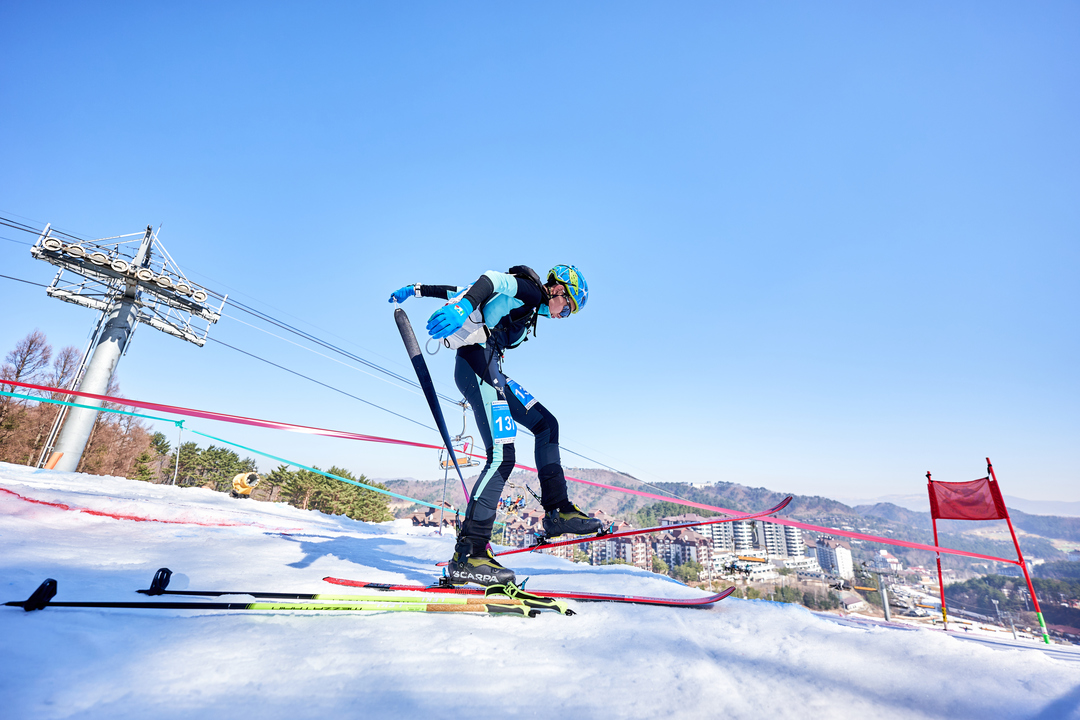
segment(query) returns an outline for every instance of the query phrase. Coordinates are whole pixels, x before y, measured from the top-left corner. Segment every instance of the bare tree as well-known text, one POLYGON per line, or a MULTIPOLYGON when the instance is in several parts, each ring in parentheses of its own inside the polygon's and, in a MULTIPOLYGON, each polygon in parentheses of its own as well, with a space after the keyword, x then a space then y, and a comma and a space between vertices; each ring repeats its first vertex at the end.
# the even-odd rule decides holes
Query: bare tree
POLYGON ((54 387, 67 389, 66 387, 74 378, 82 359, 79 350, 74 346, 67 346, 57 353, 53 360, 51 372, 44 378, 44 384, 54 387))
POLYGON ((78 468, 79 472, 127 477, 133 476, 139 457, 151 448, 151 436, 143 422, 134 416, 101 413, 96 421, 91 438, 84 452, 78 468))
POLYGON ((18 380, 26 382, 39 378, 38 373, 48 365, 52 355, 52 350, 45 335, 36 329, 16 344, 16 348, 7 355, 0 375, 3 379, 18 380))
MULTIPOLYGON (((47 367, 52 355, 52 350, 44 334, 36 329, 18 343, 15 349, 7 354, 4 363, 0 368, 0 380, 12 380, 36 384, 41 379, 40 372, 47 367)), ((12 408, 25 406, 25 402, 4 396, 0 396, 0 427, 2 427, 7 416, 12 408)), ((10 391, 21 391, 17 386, 0 384, 0 388, 10 391)))
MULTIPOLYGON (((15 348, 5 356, 4 364, 0 368, 0 380, 12 380, 37 384, 42 378, 41 371, 47 367, 52 355, 52 350, 44 334, 37 329, 18 342, 15 348)), ((15 456, 5 455, 16 461, 16 457, 21 454, 21 448, 16 451, 13 446, 22 444, 18 435, 27 411, 28 401, 0 395, 0 447, 7 446, 9 450, 15 450, 15 456)), ((20 387, 0 382, 0 389, 25 394, 34 394, 20 387)))

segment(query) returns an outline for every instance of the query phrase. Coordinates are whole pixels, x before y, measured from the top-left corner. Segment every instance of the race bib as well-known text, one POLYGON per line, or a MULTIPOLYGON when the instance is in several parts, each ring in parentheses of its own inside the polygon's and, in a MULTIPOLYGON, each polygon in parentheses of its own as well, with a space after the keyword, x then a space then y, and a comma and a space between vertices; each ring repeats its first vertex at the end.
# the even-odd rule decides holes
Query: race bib
POLYGON ((499 445, 513 443, 516 433, 516 424, 511 415, 508 403, 502 400, 492 402, 491 410, 492 437, 494 444, 499 445))
POLYGON ((526 411, 530 410, 537 402, 537 401, 531 394, 512 379, 507 378, 507 386, 524 406, 526 411))

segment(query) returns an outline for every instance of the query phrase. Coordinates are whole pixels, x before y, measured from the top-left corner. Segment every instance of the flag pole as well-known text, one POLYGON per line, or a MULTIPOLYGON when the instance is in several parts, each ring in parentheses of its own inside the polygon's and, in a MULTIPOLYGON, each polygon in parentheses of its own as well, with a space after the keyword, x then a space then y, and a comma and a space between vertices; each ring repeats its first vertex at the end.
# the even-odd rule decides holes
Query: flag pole
MULTIPOLYGON (((939 578, 939 586, 943 624, 943 628, 947 631, 947 616, 943 577, 942 570, 940 552, 937 552, 937 567, 939 578)), ((935 547, 939 546, 938 535, 936 523, 937 518, 931 512, 932 518, 934 543, 935 547)), ((931 474, 928 470, 926 474, 928 482, 928 492, 931 498, 934 497, 931 474)))
MULTIPOLYGON (((1047 627, 1035 592, 1028 568, 1022 554, 1014 528, 1006 508, 1005 518, 1009 527, 1019 560, 1019 564, 1023 572, 1037 617, 1043 634, 1043 639, 1046 644, 1050 644, 1047 627)), ((989 458, 986 458, 988 472, 995 485, 997 485, 996 475, 989 458)))

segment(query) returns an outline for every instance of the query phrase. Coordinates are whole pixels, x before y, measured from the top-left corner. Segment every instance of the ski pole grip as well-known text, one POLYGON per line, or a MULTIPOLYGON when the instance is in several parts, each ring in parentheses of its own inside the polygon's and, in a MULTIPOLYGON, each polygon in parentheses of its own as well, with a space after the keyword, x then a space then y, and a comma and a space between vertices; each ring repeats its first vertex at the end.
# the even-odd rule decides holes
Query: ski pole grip
POLYGON ((57 580, 48 578, 37 588, 27 600, 20 604, 26 612, 44 609, 57 593, 57 580))
POLYGON ((165 568, 160 568, 155 574, 149 589, 137 591, 146 595, 155 596, 160 595, 164 593, 169 583, 172 573, 171 569, 165 568))

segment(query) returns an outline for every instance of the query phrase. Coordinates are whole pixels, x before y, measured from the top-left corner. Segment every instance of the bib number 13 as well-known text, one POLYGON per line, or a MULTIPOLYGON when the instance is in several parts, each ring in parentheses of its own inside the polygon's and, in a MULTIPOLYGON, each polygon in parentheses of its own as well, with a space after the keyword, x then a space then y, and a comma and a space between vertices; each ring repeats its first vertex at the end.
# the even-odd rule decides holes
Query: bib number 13
POLYGON ((516 433, 516 424, 511 416, 508 403, 501 400, 492 402, 491 407, 492 439, 495 444, 506 444, 513 443, 516 433))

